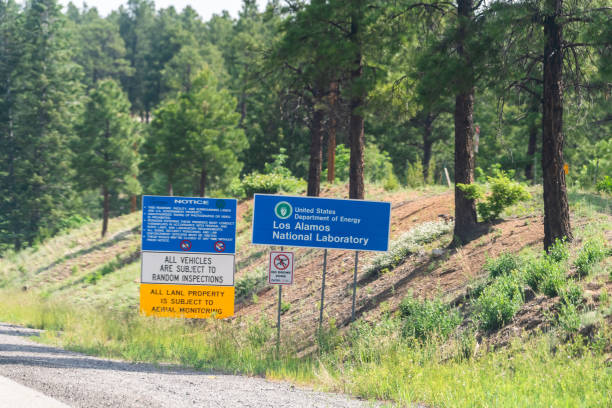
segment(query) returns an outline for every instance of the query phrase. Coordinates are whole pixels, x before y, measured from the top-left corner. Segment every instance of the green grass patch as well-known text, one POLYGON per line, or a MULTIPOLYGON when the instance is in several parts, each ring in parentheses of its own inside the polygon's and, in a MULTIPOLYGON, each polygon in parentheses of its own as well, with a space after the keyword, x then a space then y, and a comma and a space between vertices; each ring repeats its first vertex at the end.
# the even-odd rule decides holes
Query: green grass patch
POLYGON ((399 313, 403 323, 402 328, 402 332, 404 336, 417 338, 423 340, 433 337, 437 337, 445 339, 455 330, 462 320, 460 314, 439 299, 427 300, 421 301, 415 298, 411 294, 403 299, 399 307, 399 313))
POLYGON ((523 297, 522 278, 518 273, 513 273, 500 276, 494 280, 492 284, 486 287, 475 301, 476 315, 481 327, 486 330, 495 330, 500 328, 511 320, 512 318, 521 307, 524 301, 523 297))

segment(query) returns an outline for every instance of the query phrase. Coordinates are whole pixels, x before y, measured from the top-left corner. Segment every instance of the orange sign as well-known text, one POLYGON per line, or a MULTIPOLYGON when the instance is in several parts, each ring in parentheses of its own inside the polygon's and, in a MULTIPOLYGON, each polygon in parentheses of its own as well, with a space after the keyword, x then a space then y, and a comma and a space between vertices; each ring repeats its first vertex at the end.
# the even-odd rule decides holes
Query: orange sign
POLYGON ((566 163, 564 163, 563 169, 564 167, 564 172, 566 175, 569 174, 569 165, 566 163))
POLYGON ((144 284, 140 285, 140 309, 142 313, 148 316, 184 318, 208 318, 212 317, 221 318, 231 317, 234 313, 234 286, 205 286, 162 284, 144 284))

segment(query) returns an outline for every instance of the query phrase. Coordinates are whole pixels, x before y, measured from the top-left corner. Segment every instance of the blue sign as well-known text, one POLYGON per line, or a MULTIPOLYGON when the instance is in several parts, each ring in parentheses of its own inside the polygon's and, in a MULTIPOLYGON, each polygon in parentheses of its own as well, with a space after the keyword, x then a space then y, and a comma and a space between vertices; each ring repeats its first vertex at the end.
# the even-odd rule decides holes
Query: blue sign
POLYGON ((257 244, 284 246, 296 246, 356 250, 363 251, 388 251, 391 203, 357 200, 335 199, 312 197, 299 197, 256 194, 254 203, 252 243, 257 244))
POLYGON ((225 199, 190 197, 156 196, 143 196, 142 203, 142 251, 196 252, 234 254, 236 237, 236 211, 237 203, 235 199, 225 199))

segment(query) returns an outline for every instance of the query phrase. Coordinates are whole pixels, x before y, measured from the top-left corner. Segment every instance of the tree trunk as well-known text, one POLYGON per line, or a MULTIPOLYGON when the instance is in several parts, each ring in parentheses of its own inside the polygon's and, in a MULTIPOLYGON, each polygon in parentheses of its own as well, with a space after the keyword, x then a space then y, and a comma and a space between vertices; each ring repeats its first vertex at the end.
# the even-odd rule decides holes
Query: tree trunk
MULTIPOLYGON (((454 116, 455 136, 455 224, 454 236, 459 239, 460 243, 469 241, 469 234, 477 222, 475 203, 473 199, 468 199, 462 191, 457 187, 457 183, 470 184, 474 181, 473 125, 474 91, 473 85, 460 84, 460 88, 466 88, 456 95, 454 116)), ((473 15, 473 0, 458 0, 459 27, 457 38, 457 51, 466 67, 470 67, 470 57, 464 48, 467 31, 466 25, 473 15)))
POLYGON ((168 184, 168 194, 169 196, 173 196, 173 185, 172 181, 169 181, 168 184))
POLYGON ((205 195, 206 180, 207 176, 206 169, 205 165, 203 165, 201 170, 199 186, 199 197, 204 197, 205 195))
POLYGON ((327 167, 328 171, 327 176, 328 183, 333 183, 335 179, 335 158, 336 142, 337 120, 336 104, 338 96, 338 82, 333 80, 330 84, 330 96, 329 103, 330 107, 329 124, 328 147, 328 154, 327 167))
POLYGON ((365 101, 365 95, 358 83, 361 78, 363 70, 362 59, 360 35, 360 26, 362 11, 362 5, 360 0, 357 0, 351 18, 351 42, 353 42, 356 52, 354 62, 354 68, 351 72, 351 87, 349 131, 350 149, 349 192, 349 198, 354 199, 363 199, 365 195, 364 180, 364 121, 361 110, 365 101))
POLYGON ((423 151, 422 168, 424 183, 427 184, 429 175, 429 167, 431 159, 432 153, 432 147, 433 143, 432 139, 433 127, 433 116, 430 112, 426 117, 424 122, 423 143, 423 151))
POLYGON ((324 112, 317 97, 315 95, 315 106, 312 119, 310 132, 311 132, 310 160, 309 167, 307 194, 309 196, 319 196, 320 192, 320 188, 322 165, 323 131, 322 126, 323 122, 324 112))
POLYGON ((571 241, 573 237, 570 224, 570 217, 564 169, 563 150, 564 139, 562 131, 563 116, 562 49, 562 27, 557 20, 557 16, 561 11, 561 0, 547 0, 551 11, 554 10, 554 15, 549 15, 544 18, 545 47, 544 52, 543 79, 542 148, 543 190, 544 206, 544 247, 546 251, 556 240, 565 238, 571 241))
POLYGON ((106 235, 108 227, 109 214, 110 210, 110 205, 109 192, 107 186, 103 186, 103 221, 102 230, 101 234, 102 238, 106 235))

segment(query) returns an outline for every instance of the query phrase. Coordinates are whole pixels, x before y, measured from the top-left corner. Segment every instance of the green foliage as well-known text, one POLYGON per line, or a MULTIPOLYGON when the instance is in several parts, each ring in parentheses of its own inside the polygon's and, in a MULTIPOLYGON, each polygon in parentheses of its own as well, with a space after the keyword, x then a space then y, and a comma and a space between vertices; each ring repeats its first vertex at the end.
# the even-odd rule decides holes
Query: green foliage
MULTIPOLYGON (((364 154, 364 177, 371 182, 383 182, 389 190, 397 188, 398 181, 393 171, 393 166, 390 157, 388 153, 379 149, 375 144, 366 144, 364 154)), ((350 149, 341 144, 336 145, 335 175, 338 180, 344 181, 348 180, 349 175, 350 155, 350 149)))
POLYGON ((249 298, 258 291, 266 286, 268 277, 265 269, 264 267, 258 268, 251 272, 245 274, 235 281, 235 293, 236 303, 239 303, 249 298))
POLYGON ((86 275, 83 279, 84 282, 88 284, 96 284, 102 277, 111 273, 115 271, 121 267, 126 261, 118 256, 116 258, 106 263, 99 268, 92 272, 86 275))
POLYGON ((384 181, 383 183, 383 187, 385 191, 392 191, 397 190, 400 186, 399 181, 393 172, 391 172, 384 181))
POLYGON ((413 188, 426 185, 430 185, 434 183, 434 176, 436 165, 433 159, 429 162, 427 179, 424 179, 423 172, 423 166, 421 161, 419 160, 410 163, 406 166, 405 177, 405 182, 406 186, 413 188))
POLYGON ((201 194, 205 194, 207 188, 215 188, 222 189, 228 186, 229 182, 241 172, 242 164, 237 157, 247 146, 247 141, 243 130, 238 126, 240 115, 235 112, 236 100, 232 98, 228 90, 219 88, 217 80, 209 69, 203 69, 195 77, 188 91, 179 92, 175 98, 167 99, 155 113, 151 128, 151 134, 145 146, 148 157, 147 161, 152 171, 159 171, 164 174, 170 186, 182 179, 187 180, 192 187, 186 194, 191 194, 194 190, 201 194))
POLYGON ((559 311, 556 317, 556 323, 565 333, 572 334, 576 333, 580 329, 581 323, 581 319, 579 314, 577 305, 574 303, 562 303, 560 307, 559 311))
POLYGON ((507 275, 514 271, 517 271, 521 269, 522 263, 521 259, 519 256, 512 253, 502 253, 499 257, 495 258, 487 259, 484 265, 484 270, 488 272, 490 277, 493 278, 504 275, 507 275))
POLYGON ((583 291, 581 286, 577 283, 573 281, 569 281, 560 289, 559 293, 562 303, 569 305, 574 305, 578 306, 582 302, 583 296, 583 291))
POLYGON ((546 296, 551 297, 557 296, 562 288, 566 282, 566 270, 558 264, 553 264, 554 266, 547 271, 539 285, 539 288, 546 296))
POLYGON ((569 246, 565 239, 562 240, 556 239, 553 245, 549 246, 547 253, 547 257, 554 262, 559 263, 567 261, 569 258, 570 253, 569 252, 569 246))
POLYGON ((589 239, 583 246, 578 253, 577 257, 574 262, 579 276, 585 276, 589 274, 593 266, 602 260, 607 256, 608 249, 607 249, 604 241, 600 239, 589 239))
POLYGON ((547 280, 548 290, 554 291, 555 286, 555 282, 558 282, 557 274, 558 276, 559 265, 546 256, 536 258, 529 260, 526 264, 524 277, 526 282, 535 292, 539 292, 543 290, 543 282, 547 280))
POLYGON ((403 323, 402 328, 402 334, 406 337, 412 337, 425 340, 435 337, 443 339, 447 339, 460 323, 462 319, 458 311, 452 309, 440 299, 427 300, 421 301, 409 294, 400 304, 399 309, 400 317, 403 323))
POLYGON ((469 184, 458 183, 457 186, 464 194, 468 199, 475 200, 482 198, 484 196, 484 192, 483 187, 475 183, 469 184))
POLYGON ((288 157, 285 153, 285 149, 281 148, 279 154, 275 155, 274 160, 270 163, 266 163, 265 168, 265 173, 263 174, 256 172, 251 173, 239 179, 234 179, 229 187, 229 191, 233 196, 243 198, 243 197, 250 198, 256 193, 269 194, 274 194, 280 192, 295 192, 304 187, 304 181, 293 177, 289 169, 284 166, 288 157))
POLYGON ((506 208, 520 201, 528 200, 531 197, 524 186, 519 183, 514 181, 504 172, 500 170, 494 170, 494 175, 487 177, 490 193, 485 196, 485 190, 480 186, 474 183, 468 185, 459 183, 456 186, 463 191, 467 198, 481 201, 477 203, 477 209, 478 213, 485 222, 488 222, 498 218, 502 211, 506 208))
POLYGON ((603 192, 608 194, 612 194, 612 179, 611 177, 606 175, 602 180, 598 181, 596 188, 598 192, 603 192))
POLYGON ((60 230, 67 231, 71 230, 76 229, 81 226, 91 222, 92 220, 90 217, 77 214, 73 214, 73 215, 66 217, 62 219, 59 225, 60 230))
POLYGON ((500 276, 494 280, 492 284, 486 287, 480 295, 475 301, 476 315, 481 327, 486 330, 495 330, 501 327, 510 321, 523 304, 522 278, 515 272, 510 274, 500 276))

